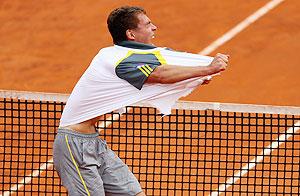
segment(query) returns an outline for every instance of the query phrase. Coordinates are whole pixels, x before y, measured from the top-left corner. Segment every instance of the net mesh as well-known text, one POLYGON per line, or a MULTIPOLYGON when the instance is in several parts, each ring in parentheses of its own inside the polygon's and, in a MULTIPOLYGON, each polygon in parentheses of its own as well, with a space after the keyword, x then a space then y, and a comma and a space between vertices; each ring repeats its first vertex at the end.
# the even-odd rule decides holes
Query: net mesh
MULTIPOLYGON (((109 145, 126 163, 138 179, 143 189, 147 195, 265 195, 300 195, 300 185, 300 114, 269 114, 265 113, 207 110, 192 109, 193 103, 186 107, 174 109, 171 115, 163 117, 153 108, 141 106, 128 106, 124 114, 112 113, 104 115, 98 125, 101 137, 105 139, 109 145)), ((65 103, 61 101, 49 101, 9 98, 0 98, 0 190, 3 195, 32 195, 36 194, 45 195, 67 195, 53 166, 52 153, 52 147, 61 113, 65 103)))

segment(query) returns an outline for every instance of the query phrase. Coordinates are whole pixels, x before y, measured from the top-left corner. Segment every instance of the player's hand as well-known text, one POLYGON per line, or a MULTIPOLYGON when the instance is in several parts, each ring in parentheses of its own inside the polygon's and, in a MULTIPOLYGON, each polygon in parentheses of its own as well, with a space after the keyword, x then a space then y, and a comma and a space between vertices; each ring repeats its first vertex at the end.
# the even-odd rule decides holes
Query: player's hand
POLYGON ((216 72, 217 73, 218 73, 225 70, 227 67, 227 65, 229 61, 229 55, 218 53, 217 54, 214 58, 210 65, 210 66, 214 67, 214 68, 216 72))

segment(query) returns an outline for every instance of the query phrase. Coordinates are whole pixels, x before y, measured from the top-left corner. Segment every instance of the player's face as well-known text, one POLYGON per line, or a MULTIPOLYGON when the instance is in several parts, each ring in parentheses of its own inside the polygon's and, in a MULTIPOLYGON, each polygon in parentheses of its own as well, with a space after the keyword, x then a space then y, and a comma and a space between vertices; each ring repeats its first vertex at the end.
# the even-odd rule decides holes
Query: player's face
POLYGON ((152 44, 152 39, 154 38, 155 32, 157 28, 146 15, 141 13, 142 14, 138 14, 137 17, 139 21, 137 26, 138 27, 132 30, 132 31, 134 35, 134 39, 133 41, 139 42, 147 44, 152 44))

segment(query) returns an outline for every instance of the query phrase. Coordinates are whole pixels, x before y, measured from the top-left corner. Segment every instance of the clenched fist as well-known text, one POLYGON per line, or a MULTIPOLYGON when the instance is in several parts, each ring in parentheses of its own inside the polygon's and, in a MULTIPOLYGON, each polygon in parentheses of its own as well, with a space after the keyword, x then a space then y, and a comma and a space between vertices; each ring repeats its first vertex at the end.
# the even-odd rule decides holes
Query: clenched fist
POLYGON ((218 73, 225 70, 227 67, 227 66, 229 59, 229 55, 219 53, 218 52, 216 56, 215 56, 213 60, 209 66, 213 67, 215 69, 215 73, 218 73))

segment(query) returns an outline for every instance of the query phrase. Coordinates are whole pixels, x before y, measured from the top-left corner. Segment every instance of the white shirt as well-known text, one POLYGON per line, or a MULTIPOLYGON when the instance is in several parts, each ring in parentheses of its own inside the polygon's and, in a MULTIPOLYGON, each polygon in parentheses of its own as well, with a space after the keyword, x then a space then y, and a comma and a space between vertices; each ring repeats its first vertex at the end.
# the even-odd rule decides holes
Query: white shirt
MULTIPOLYGON (((124 79, 121 79, 116 73, 116 67, 121 66, 124 61, 134 54, 154 54, 158 61, 162 64, 189 66, 206 66, 210 64, 213 58, 189 53, 172 51, 168 49, 159 47, 155 47, 148 49, 137 49, 115 45, 113 46, 104 48, 95 56, 90 65, 81 77, 75 86, 67 102, 60 120, 60 127, 76 124, 116 110, 119 110, 124 107, 139 102, 145 102, 155 107, 161 112, 166 115, 171 113, 171 108, 179 98, 188 94, 210 76, 199 78, 194 78, 171 84, 142 84, 141 91, 124 79)), ((137 70, 133 70, 134 73, 141 71, 140 66, 136 66, 137 70)), ((151 74, 143 72, 140 76, 149 75, 151 74)), ((146 65, 151 64, 151 61, 146 65)), ((155 69, 155 66, 151 68, 155 69)))

